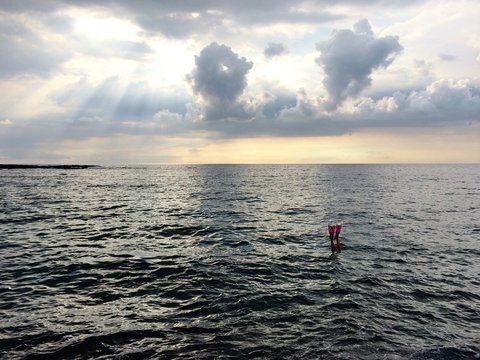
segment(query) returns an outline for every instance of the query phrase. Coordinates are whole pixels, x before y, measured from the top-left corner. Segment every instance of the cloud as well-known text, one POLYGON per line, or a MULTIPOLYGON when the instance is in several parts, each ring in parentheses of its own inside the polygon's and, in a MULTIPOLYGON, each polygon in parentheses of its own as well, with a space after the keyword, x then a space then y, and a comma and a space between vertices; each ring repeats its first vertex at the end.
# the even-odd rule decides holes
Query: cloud
POLYGON ((421 76, 430 76, 430 73, 432 65, 426 61, 424 60, 418 59, 414 59, 413 64, 413 66, 418 72, 421 76))
POLYGON ((442 79, 433 82, 422 90, 413 90, 409 92, 396 92, 392 95, 375 100, 370 98, 361 98, 350 111, 348 116, 360 119, 359 125, 363 127, 439 127, 445 125, 453 125, 468 122, 480 122, 480 85, 467 80, 454 81, 442 79))
POLYGON ((269 43, 267 47, 264 51, 264 54, 266 58, 270 58, 284 54, 287 50, 285 46, 281 43, 269 43))
POLYGON ((298 93, 294 105, 291 101, 275 104, 273 96, 269 105, 274 107, 274 110, 270 109, 268 114, 258 111, 251 121, 245 122, 230 122, 226 121, 212 122, 205 122, 198 124, 197 128, 214 132, 220 137, 227 138, 258 136, 279 136, 284 137, 307 136, 329 136, 356 132, 363 129, 438 128, 452 126, 465 127, 472 123, 480 123, 480 85, 469 81, 459 81, 439 80, 433 82, 422 90, 398 91, 391 95, 376 99, 365 97, 350 101, 347 105, 337 112, 327 111, 325 104, 326 100, 321 97, 309 96, 305 90, 301 89, 298 93))
POLYGON ((162 123, 177 123, 181 121, 182 119, 182 115, 177 113, 172 112, 167 110, 162 110, 158 112, 153 116, 153 119, 162 123))
POLYGON ((379 38, 375 37, 367 20, 361 20, 354 25, 355 32, 347 29, 334 31, 330 39, 317 44, 317 49, 321 52, 316 61, 324 70, 325 76, 323 83, 330 97, 330 109, 334 110, 348 98, 357 96, 372 83, 371 75, 374 70, 380 68, 387 68, 402 49, 397 37, 389 36, 379 38))
POLYGON ((97 57, 107 58, 111 57, 128 59, 133 60, 143 60, 146 56, 154 53, 152 49, 146 44, 142 42, 123 40, 98 40, 93 42, 80 38, 77 44, 77 49, 83 52, 83 53, 97 57))
POLYGON ((261 9, 254 6, 249 8, 247 7, 235 12, 230 13, 230 16, 234 16, 240 26, 245 26, 260 25, 266 26, 274 24, 306 24, 318 26, 320 24, 330 22, 344 18, 345 15, 335 14, 325 11, 318 11, 317 7, 307 10, 298 10, 293 7, 271 6, 271 9, 261 9))
MULTIPOLYGON (((209 32, 225 26, 230 30, 233 23, 236 27, 248 27, 252 25, 293 24, 310 24, 315 26, 347 17, 336 11, 330 12, 326 9, 330 6, 344 6, 360 8, 364 7, 368 9, 377 4, 387 8, 395 8, 404 7, 424 0, 402 1, 373 0, 369 1, 341 0, 302 0, 298 1, 286 0, 269 0, 259 1, 255 0, 233 1, 214 0, 200 1, 162 1, 140 0, 135 1, 125 0, 105 0, 101 2, 94 0, 59 0, 55 2, 47 2, 50 8, 56 3, 60 6, 65 4, 72 6, 105 9, 121 18, 128 18, 136 23, 147 33, 162 34, 168 37, 181 38, 194 35, 203 36, 209 32)), ((36 7, 40 7, 31 0, 27 0, 36 7)))
MULTIPOLYGON (((432 38, 440 31, 437 25, 430 30, 433 37, 424 38, 422 26, 411 32, 411 23, 433 26, 423 18, 412 21, 404 11, 382 21, 382 34, 399 34, 408 53, 395 61, 395 68, 389 66, 402 49, 398 37, 376 34, 366 19, 356 22, 351 30, 343 29, 324 36, 327 23, 341 18, 341 23, 368 11, 375 16, 387 6, 408 6, 402 1, 307 0, 225 1, 215 0, 166 2, 115 0, 95 1, 53 0, 37 1, 0 1, 0 50, 5 55, 0 61, 0 77, 3 99, 0 103, 0 144, 13 148, 28 147, 35 143, 52 144, 65 140, 130 135, 169 135, 190 137, 196 130, 203 137, 233 138, 243 136, 315 136, 344 134, 368 128, 392 129, 409 127, 438 128, 457 124, 468 130, 469 122, 479 122, 480 91, 471 62, 478 53, 478 40, 474 36, 469 45, 462 45, 463 33, 447 38, 452 26, 442 28, 443 43, 433 46, 432 38), (129 29, 124 33, 108 25, 110 20, 129 29), (286 53, 287 38, 291 54, 272 61, 264 60, 286 53), (313 38, 323 41, 317 45, 318 55, 311 53, 313 38), (314 83, 316 73, 323 73, 324 77, 314 83), (260 65, 253 71, 253 62, 257 57, 260 65), (89 20, 103 25, 89 27, 89 20), (392 71, 375 73, 384 67, 392 71), (219 42, 208 45, 211 37, 219 42), (473 82, 458 81, 469 77, 473 82), (456 81, 437 80, 449 77, 456 81), (374 80, 375 87, 366 92, 374 80), (183 82, 186 72, 189 84, 183 82), (220 39, 229 45, 220 45, 220 39)), ((471 34, 471 25, 463 32, 471 34)), ((438 23, 445 20, 438 15, 438 23)))
POLYGON ((43 77, 48 77, 65 61, 73 54, 69 49, 52 40, 48 33, 42 35, 36 31, 32 30, 28 24, 23 22, 19 19, 14 18, 0 17, 0 52, 2 55, 0 58, 0 78, 9 78, 21 75, 35 75, 43 77))
POLYGON ((83 78, 63 89, 50 95, 50 99, 61 108, 65 110, 76 109, 75 113, 68 115, 73 118, 95 118, 100 117, 108 121, 135 121, 139 122, 148 120, 162 109, 184 114, 186 112, 185 105, 188 99, 186 94, 180 94, 176 93, 168 94, 157 88, 154 88, 144 81, 127 81, 119 77, 115 76, 104 79, 95 85, 83 78))
POLYGON ((262 104, 258 109, 261 109, 262 115, 268 118, 277 118, 281 111, 289 108, 294 107, 297 102, 297 100, 294 94, 282 94, 284 93, 277 94, 273 94, 267 93, 263 95, 262 104))
POLYGON ((74 118, 71 123, 72 125, 77 126, 89 126, 101 124, 105 122, 106 121, 102 118, 98 116, 79 116, 81 117, 74 118))
POLYGON ((443 61, 450 62, 457 60, 457 56, 449 54, 441 53, 437 56, 443 61))
POLYGON ((443 114, 443 117, 455 119, 455 117, 471 120, 480 121, 480 87, 467 80, 454 81, 442 79, 434 82, 424 91, 428 96, 429 100, 435 109, 435 112, 443 114))
POLYGON ((169 13, 153 13, 148 14, 142 13, 138 15, 136 19, 139 25, 148 32, 153 33, 161 33, 167 37, 178 38, 182 38, 207 31, 222 23, 220 16, 214 13, 196 13, 171 12, 169 13))
POLYGON ((80 2, 73 0, 62 0, 62 2, 73 6, 106 9, 119 17, 131 19, 147 33, 156 35, 160 33, 168 37, 181 38, 199 34, 203 36, 210 31, 223 26, 230 27, 233 22, 236 26, 267 25, 281 23, 304 23, 316 25, 341 18, 344 16, 317 10, 323 3, 318 0, 312 3, 308 1, 302 1, 292 4, 291 0, 264 1, 260 2, 251 0, 240 2, 215 0, 201 1, 154 2, 147 0, 132 1, 126 0, 108 0, 100 2, 93 0, 87 0, 80 2))
POLYGON ((338 11, 329 11, 327 7, 346 6, 352 9, 365 7, 369 9, 377 3, 383 7, 395 8, 404 7, 424 0, 415 0, 407 2, 379 0, 365 1, 343 0, 302 0, 298 1, 286 0, 267 0, 259 2, 255 0, 235 1, 210 0, 206 1, 195 1, 105 0, 100 2, 96 0, 45 0, 41 1, 29 0, 21 1, 0 1, 0 9, 12 13, 30 14, 37 19, 47 13, 60 13, 76 8, 85 8, 91 11, 101 13, 108 13, 119 18, 128 20, 139 26, 146 34, 156 36, 160 34, 173 38, 197 37, 201 38, 213 31, 218 31, 222 33, 243 27, 248 29, 252 26, 267 26, 275 24, 304 24, 316 26, 348 17, 338 11))
MULTIPOLYGON (((195 112, 199 108, 187 106, 186 114, 160 107, 149 117, 145 113, 143 118, 127 118, 117 119, 108 114, 106 105, 115 103, 109 96, 110 90, 120 84, 118 79, 114 78, 91 88, 100 90, 91 99, 87 96, 91 108, 86 113, 70 114, 60 113, 42 114, 29 119, 14 120, 11 124, 0 123, 0 149, 7 158, 32 161, 37 156, 48 156, 48 149, 52 149, 68 139, 118 138, 124 135, 146 136, 155 135, 180 137, 194 135, 196 131, 202 131, 202 135, 227 139, 243 137, 274 136, 288 137, 303 136, 331 136, 357 132, 363 129, 383 129, 393 133, 398 129, 429 129, 454 128, 464 132, 478 132, 480 121, 480 84, 470 81, 459 81, 439 80, 420 90, 398 91, 391 95, 376 99, 365 97, 349 101, 337 112, 324 111, 325 100, 321 97, 309 96, 305 89, 298 92, 296 100, 286 94, 281 95, 268 94, 263 96, 263 106, 257 108, 255 113, 249 121, 193 121, 190 112, 195 112)), ((131 95, 136 93, 137 85, 127 92, 131 95)), ((156 97, 160 94, 152 93, 148 97, 156 97)))
POLYGON ((243 93, 247 85, 247 75, 249 71, 253 66, 253 63, 233 52, 228 46, 215 43, 211 43, 202 50, 198 56, 195 56, 195 68, 187 78, 191 85, 194 92, 204 104, 205 110, 203 118, 206 120, 216 120, 230 118, 243 119, 249 117, 249 112, 246 104, 239 99, 243 93))
MULTIPOLYGON (((470 122, 480 122, 480 85, 466 80, 457 81, 436 80, 422 90, 398 91, 391 95, 376 99, 365 97, 352 101, 343 111, 332 113, 325 108, 326 100, 322 97, 309 96, 306 90, 300 88, 295 100, 286 95, 276 96, 272 94, 266 94, 259 100, 260 104, 252 112, 250 121, 210 121, 194 122, 187 114, 183 115, 167 110, 161 110, 152 117, 152 126, 148 121, 138 122, 137 131, 175 134, 188 132, 193 129, 210 131, 216 133, 218 137, 232 138, 244 136, 319 136, 344 134, 366 128, 394 128, 417 127, 424 128, 448 126, 470 122)), ((123 128, 119 131, 127 133, 131 132, 131 128, 123 128)))
POLYGON ((355 23, 354 26, 354 32, 357 34, 362 34, 370 36, 373 36, 374 34, 369 23, 367 19, 362 19, 355 23))
POLYGON ((36 11, 41 12, 54 11, 58 9, 58 4, 56 1, 48 0, 43 1, 33 0, 26 0, 22 1, 0 1, 0 9, 6 11, 16 13, 22 13, 26 11, 36 11))

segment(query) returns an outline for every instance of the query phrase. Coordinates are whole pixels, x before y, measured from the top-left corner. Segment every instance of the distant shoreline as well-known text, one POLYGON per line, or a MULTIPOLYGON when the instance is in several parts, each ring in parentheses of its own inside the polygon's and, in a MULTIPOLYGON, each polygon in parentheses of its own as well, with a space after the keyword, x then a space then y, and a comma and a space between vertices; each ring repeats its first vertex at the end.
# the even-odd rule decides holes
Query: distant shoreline
POLYGON ((0 164, 0 169, 83 169, 97 167, 101 167, 98 165, 34 165, 12 164, 0 164))

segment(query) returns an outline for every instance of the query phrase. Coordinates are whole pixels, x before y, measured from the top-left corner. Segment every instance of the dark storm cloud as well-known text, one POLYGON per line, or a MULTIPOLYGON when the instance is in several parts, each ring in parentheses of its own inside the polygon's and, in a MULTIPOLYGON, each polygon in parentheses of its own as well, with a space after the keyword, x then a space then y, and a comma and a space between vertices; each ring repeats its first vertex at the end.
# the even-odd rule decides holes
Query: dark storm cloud
POLYGON ((391 36, 375 38, 367 20, 362 20, 354 25, 355 32, 347 29, 334 31, 330 39, 317 44, 317 48, 321 53, 316 62, 323 68, 325 75, 323 83, 328 92, 330 99, 330 109, 336 109, 345 100, 350 97, 355 97, 371 84, 371 74, 375 69, 388 67, 392 62, 394 58, 402 49, 397 37, 391 36))
POLYGON ((35 75, 45 77, 51 75, 56 68, 73 54, 69 49, 60 47, 31 30, 28 26, 15 19, 0 17, 0 52, 2 55, 0 58, 0 78, 7 78, 19 75, 35 75))
POLYGON ((281 43, 269 43, 267 47, 265 48, 264 53, 265 57, 270 58, 286 53, 287 50, 285 46, 281 43))
POLYGON ((247 85, 247 75, 253 64, 232 51, 228 46, 211 43, 202 50, 198 56, 195 56, 195 68, 191 74, 187 77, 195 94, 201 97, 206 106, 204 116, 204 120, 217 120, 225 118, 245 118, 249 116, 248 111, 245 106, 239 99, 247 85))

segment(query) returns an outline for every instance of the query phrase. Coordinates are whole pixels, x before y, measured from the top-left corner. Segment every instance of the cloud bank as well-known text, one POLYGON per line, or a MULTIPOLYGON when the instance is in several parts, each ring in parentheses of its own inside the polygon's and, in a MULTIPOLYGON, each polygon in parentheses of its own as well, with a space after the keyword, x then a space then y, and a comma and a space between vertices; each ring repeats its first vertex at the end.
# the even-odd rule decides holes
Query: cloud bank
MULTIPOLYGON (((180 136, 200 130, 205 131, 218 138, 229 138, 255 136, 312 136, 337 135, 369 128, 432 127, 464 122, 478 122, 480 110, 480 85, 473 81, 434 80, 427 88, 396 91, 390 95, 374 98, 362 96, 362 91, 372 84, 371 75, 375 69, 388 67, 402 48, 396 36, 375 37, 369 22, 364 20, 355 23, 354 30, 345 29, 335 30, 328 40, 316 44, 322 53, 315 61, 324 68, 324 81, 327 94, 312 96, 307 89, 301 89, 296 94, 270 92, 252 93, 248 86, 248 78, 254 63, 234 51, 229 46, 213 42, 202 49, 194 58, 194 67, 185 79, 193 93, 193 98, 176 99, 152 89, 143 81, 124 81, 118 77, 109 77, 94 85, 84 78, 59 92, 51 95, 51 100, 63 109, 77 109, 62 115, 45 114, 25 120, 36 124, 37 130, 29 140, 47 138, 58 135, 76 138, 86 138, 97 135, 108 136, 115 134, 167 134, 180 136), (41 130, 42 123, 45 128, 68 128, 57 132, 41 130), (67 127, 75 128, 74 132, 67 127)), ((21 132, 14 120, 2 123, 13 138, 20 136, 21 132)))

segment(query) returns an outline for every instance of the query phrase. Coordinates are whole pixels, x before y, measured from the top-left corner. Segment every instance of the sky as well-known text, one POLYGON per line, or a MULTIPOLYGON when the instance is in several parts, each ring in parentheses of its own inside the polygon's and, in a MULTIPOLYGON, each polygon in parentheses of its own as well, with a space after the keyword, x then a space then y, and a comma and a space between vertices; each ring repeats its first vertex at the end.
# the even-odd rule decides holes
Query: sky
POLYGON ((207 0, 106 0, 102 1, 84 0, 1 0, 0 8, 0 163, 106 164, 205 163, 480 163, 480 2, 476 0, 433 1, 413 0, 265 0, 261 1, 207 0))

